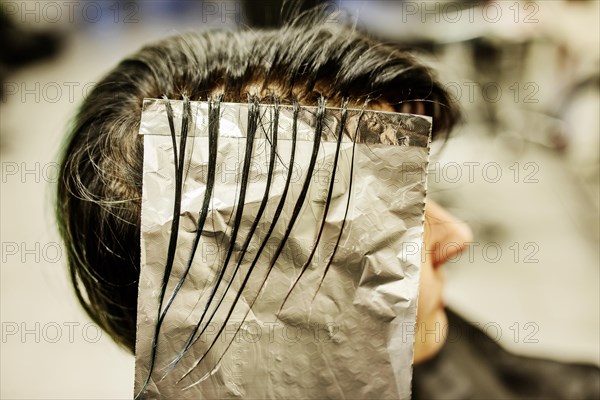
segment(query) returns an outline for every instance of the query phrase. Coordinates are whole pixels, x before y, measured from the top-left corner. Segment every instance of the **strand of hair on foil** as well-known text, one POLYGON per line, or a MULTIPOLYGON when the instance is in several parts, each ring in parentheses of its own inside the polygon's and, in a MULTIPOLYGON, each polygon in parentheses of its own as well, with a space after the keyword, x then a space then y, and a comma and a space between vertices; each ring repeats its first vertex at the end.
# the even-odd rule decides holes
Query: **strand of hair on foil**
MULTIPOLYGON (((231 316, 240 297, 267 243, 274 229, 283 209, 291 181, 295 156, 297 137, 297 124, 300 108, 297 102, 294 102, 292 132, 292 147, 289 167, 285 185, 280 201, 276 210, 270 227, 251 265, 241 286, 242 289, 238 292, 221 327, 210 346, 204 353, 184 375, 176 382, 177 384, 187 376, 197 367, 210 351, 220 336, 227 322, 231 316)), ((325 104, 325 100, 322 96, 319 101, 317 124, 311 162, 307 176, 302 190, 293 212, 286 232, 276 252, 265 276, 255 297, 249 306, 243 318, 242 323, 246 319, 256 300, 259 296, 270 273, 290 233, 304 200, 316 161, 322 130, 322 122, 325 104)), ((231 340, 217 362, 216 367, 217 369, 221 360, 230 347, 241 327, 241 323, 237 329, 231 340)), ((201 380, 183 389, 187 389, 202 381, 201 380)))
POLYGON ((312 262, 322 235, 325 226, 332 197, 336 174, 339 156, 344 130, 346 124, 348 99, 346 97, 342 103, 342 107, 339 128, 337 133, 336 148, 329 185, 327 197, 320 226, 309 256, 302 267, 300 272, 292 284, 285 297, 276 314, 279 318, 280 313, 292 292, 312 262))
MULTIPOLYGON (((169 371, 173 369, 179 362, 190 347, 194 343, 194 339, 211 305, 226 272, 235 244, 243 213, 253 151, 259 116, 259 106, 256 98, 249 99, 248 104, 248 118, 245 153, 242 175, 240 186, 240 192, 228 251, 223 263, 220 268, 217 279, 213 286, 208 300, 199 319, 182 350, 179 354, 169 365, 169 371)), ((260 216, 265 207, 263 206, 253 224, 253 227, 249 233, 241 252, 240 258, 224 292, 206 323, 199 336, 203 334, 222 302, 230 286, 248 246, 254 230, 258 224, 260 216)), ((268 197, 268 187, 262 202, 265 206, 268 197)))
POLYGON ((220 97, 214 99, 210 99, 208 103, 209 125, 209 162, 206 187, 202 206, 199 213, 199 217, 196 228, 196 232, 186 267, 169 300, 167 306, 163 312, 162 317, 164 317, 169 308, 184 282, 191 268, 196 251, 198 246, 208 213, 210 202, 214 188, 215 182, 217 153, 219 129, 220 97))
POLYGON ((199 217, 196 228, 196 232, 186 267, 171 296, 163 312, 159 321, 161 323, 179 291, 190 271, 206 220, 211 197, 214 189, 216 172, 216 165, 219 131, 220 127, 219 122, 220 106, 221 96, 208 100, 208 109, 209 121, 208 125, 209 135, 209 158, 207 180, 204 198, 199 214, 199 217))
POLYGON ((158 344, 158 339, 164 315, 164 313, 161 313, 167 285, 172 271, 177 243, 180 217, 182 188, 183 166, 188 129, 190 109, 189 97, 184 96, 183 112, 179 148, 179 155, 175 145, 176 143, 174 123, 174 114, 169 100, 165 97, 164 102, 169 123, 170 131, 173 144, 173 149, 175 172, 175 187, 174 202, 171 226, 170 236, 164 272, 160 292, 158 308, 158 319, 156 325, 151 349, 150 364, 147 378, 140 391, 135 398, 137 399, 145 390, 150 381, 154 369, 158 344))
MULTIPOLYGON (((271 148, 264 195, 256 215, 256 217, 250 229, 245 242, 242 246, 240 252, 240 256, 230 279, 220 299, 199 335, 200 337, 202 335, 216 314, 232 284, 234 279, 238 272, 254 233, 259 223, 268 202, 268 196, 270 192, 270 188, 272 183, 273 173, 277 155, 278 126, 279 116, 279 105, 276 99, 273 107, 272 128, 272 137, 269 141, 271 148)), ((242 289, 246 285, 242 285, 242 289)), ((186 350, 190 347, 186 347, 186 350)))
POLYGON ((363 105, 363 106, 359 115, 354 135, 351 156, 351 161, 348 191, 348 197, 344 215, 336 243, 326 266, 325 267, 321 280, 312 298, 311 302, 313 302, 321 288, 325 278, 329 270, 339 246, 346 222, 350 205, 353 182, 354 164, 356 143, 357 145, 360 124, 368 101, 368 99, 363 105))

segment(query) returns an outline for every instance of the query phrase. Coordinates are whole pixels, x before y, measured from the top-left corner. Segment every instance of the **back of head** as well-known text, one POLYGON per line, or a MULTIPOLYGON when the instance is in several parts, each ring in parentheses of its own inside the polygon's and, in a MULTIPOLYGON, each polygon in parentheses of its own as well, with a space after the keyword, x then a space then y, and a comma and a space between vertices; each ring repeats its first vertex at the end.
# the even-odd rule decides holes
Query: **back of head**
POLYGON ((82 105, 66 143, 60 169, 57 204, 58 223, 67 251, 70 274, 78 298, 88 315, 116 341, 133 352, 135 346, 137 285, 140 268, 140 219, 143 157, 142 140, 138 135, 143 99, 163 97, 176 100, 186 96, 194 101, 217 96, 228 102, 246 102, 250 95, 264 103, 270 103, 314 105, 319 97, 325 97, 330 105, 336 105, 346 98, 361 107, 365 102, 385 104, 391 110, 411 112, 417 104, 421 113, 434 117, 434 133, 448 131, 458 117, 446 93, 433 78, 430 71, 407 54, 373 40, 351 28, 326 22, 327 16, 297 19, 281 29, 266 31, 206 31, 175 36, 148 46, 124 60, 97 84, 82 105))

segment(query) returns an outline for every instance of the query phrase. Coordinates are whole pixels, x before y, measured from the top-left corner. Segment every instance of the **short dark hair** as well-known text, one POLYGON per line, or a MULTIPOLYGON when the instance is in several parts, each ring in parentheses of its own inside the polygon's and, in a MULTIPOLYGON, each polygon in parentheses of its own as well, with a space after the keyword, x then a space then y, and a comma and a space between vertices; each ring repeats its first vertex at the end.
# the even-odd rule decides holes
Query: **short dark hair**
POLYGON ((66 245, 70 275, 78 299, 89 316, 118 343, 134 353, 136 324, 137 286, 140 269, 140 221, 143 159, 142 140, 138 135, 143 99, 163 97, 174 99, 206 100, 210 96, 220 94, 225 102, 245 102, 249 93, 265 104, 276 100, 281 104, 315 105, 322 95, 331 104, 341 103, 343 98, 350 98, 352 103, 361 104, 368 98, 376 102, 385 102, 400 112, 402 105, 419 103, 434 120, 434 134, 449 131, 459 115, 442 86, 434 78, 430 70, 405 52, 372 39, 352 28, 322 20, 309 23, 297 21, 277 30, 211 31, 178 35, 148 46, 124 60, 98 83, 82 104, 66 143, 60 166, 56 207, 59 230, 66 245))

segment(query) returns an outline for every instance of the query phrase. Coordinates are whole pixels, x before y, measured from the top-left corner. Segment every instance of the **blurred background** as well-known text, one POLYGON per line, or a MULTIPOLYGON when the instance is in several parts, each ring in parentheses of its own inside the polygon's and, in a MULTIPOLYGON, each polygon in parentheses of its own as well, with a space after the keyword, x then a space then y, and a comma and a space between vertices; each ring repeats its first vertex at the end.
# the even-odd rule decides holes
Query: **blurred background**
MULTIPOLYGON (((600 3, 596 1, 510 1, 337 1, 329 4, 332 10, 348 10, 359 26, 399 48, 412 50, 433 67, 465 113, 465 122, 445 143, 435 143, 429 172, 429 195, 471 225, 475 239, 468 252, 447 264, 447 305, 514 354, 600 366, 600 278, 599 221, 600 109, 599 40, 600 3)), ((214 28, 267 27, 278 25, 281 1, 5 1, 1 1, 0 52, 1 263, 0 305, 2 330, 0 374, 1 399, 131 398, 135 361, 83 315, 68 283, 63 249, 53 221, 52 198, 58 170, 57 157, 68 123, 84 96, 109 69, 147 42, 185 31, 214 28)))

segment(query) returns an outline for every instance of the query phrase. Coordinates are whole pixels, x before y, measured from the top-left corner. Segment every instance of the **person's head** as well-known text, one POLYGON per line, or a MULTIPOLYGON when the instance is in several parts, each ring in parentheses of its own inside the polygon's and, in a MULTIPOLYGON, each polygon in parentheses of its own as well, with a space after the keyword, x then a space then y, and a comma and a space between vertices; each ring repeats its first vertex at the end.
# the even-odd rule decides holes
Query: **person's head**
MULTIPOLYGON (((447 94, 428 69, 406 53, 373 40, 358 32, 340 25, 313 21, 309 24, 296 22, 278 30, 233 32, 216 31, 179 35, 145 47, 123 61, 96 85, 84 102, 76 118, 61 161, 57 203, 58 225, 66 245, 70 273, 77 297, 90 317, 117 342, 133 352, 135 343, 136 323, 137 285, 140 269, 140 222, 143 156, 142 139, 138 134, 143 99, 164 97, 176 100, 186 96, 193 100, 204 100, 218 95, 226 102, 246 102, 250 94, 265 103, 315 105, 322 95, 330 106, 340 105, 344 98, 361 107, 368 99, 368 108, 428 115, 433 117, 433 136, 450 131, 458 115, 447 94)), ((439 300, 432 307, 428 298, 439 298, 440 288, 435 285, 439 260, 425 265, 420 303, 420 321, 439 318, 439 300)), ((433 214, 432 222, 445 218, 445 214, 436 207, 427 207, 427 214, 433 214)), ((433 353, 426 347, 422 353, 417 342, 415 361, 433 353)), ((435 233, 439 224, 430 223, 431 231, 426 237, 448 240, 435 233)))

